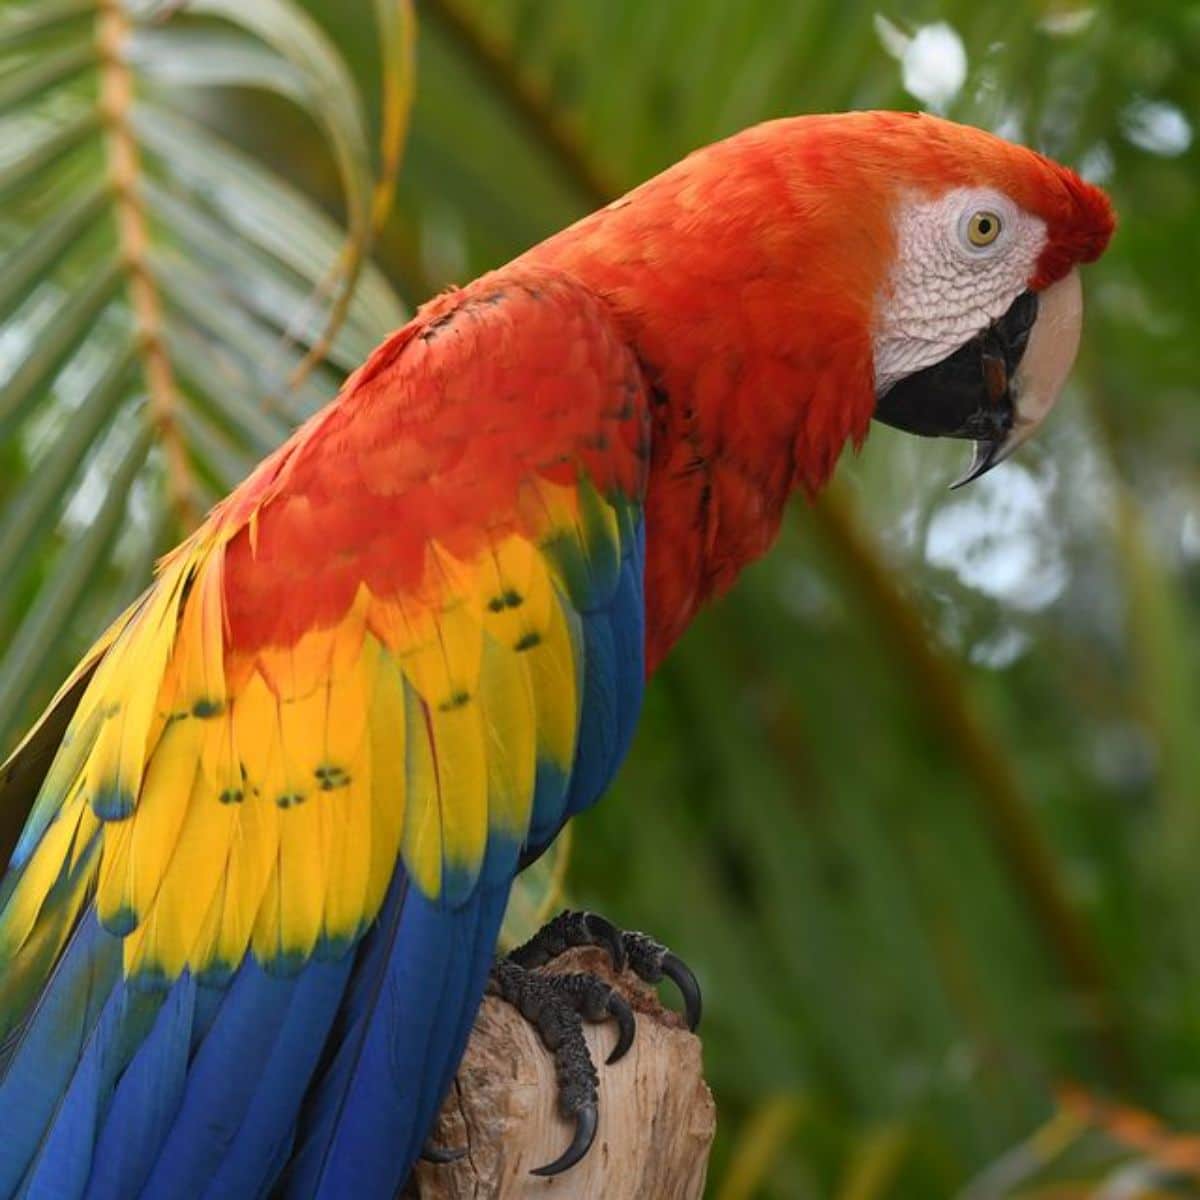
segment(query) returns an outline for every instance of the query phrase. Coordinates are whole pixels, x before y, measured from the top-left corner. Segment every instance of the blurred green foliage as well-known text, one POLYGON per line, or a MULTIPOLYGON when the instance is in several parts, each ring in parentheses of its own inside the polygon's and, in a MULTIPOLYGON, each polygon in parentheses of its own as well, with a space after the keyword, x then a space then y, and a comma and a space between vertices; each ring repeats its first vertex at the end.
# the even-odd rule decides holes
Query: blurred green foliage
MULTIPOLYGON (((1072 386, 1039 443, 965 492, 945 492, 963 450, 877 430, 827 505, 797 511, 774 554, 700 620, 652 685, 632 758, 607 800, 575 824, 570 896, 668 941, 695 966, 706 989, 705 1055, 722 1122, 710 1178, 717 1197, 1156 1195, 1171 1184, 1172 1131, 1200 1128, 1200 690, 1200 149, 1200 6, 1190 0, 1014 2, 787 0, 421 0, 415 105, 396 198, 331 359, 297 391, 286 380, 353 273, 336 231, 369 225, 369 198, 387 183, 404 33, 387 27, 387 0, 262 0, 259 29, 229 24, 237 5, 143 3, 132 55, 152 236, 195 499, 208 503, 324 394, 388 323, 441 287, 492 267, 700 144, 772 115, 849 108, 927 106, 1047 150, 1111 189, 1122 219, 1112 250, 1088 273, 1085 344, 1072 386), (1165 1126, 1134 1147, 1112 1108, 1055 1100, 1062 1082, 1159 1115, 1165 1126)), ((71 133, 95 103, 96 62, 68 55, 91 40, 96 0, 0 3, 0 168, 0 572, 0 736, 12 736, 183 525, 161 447, 140 442, 138 343, 111 271, 122 269, 111 220, 90 219, 105 160, 96 127, 71 133)))

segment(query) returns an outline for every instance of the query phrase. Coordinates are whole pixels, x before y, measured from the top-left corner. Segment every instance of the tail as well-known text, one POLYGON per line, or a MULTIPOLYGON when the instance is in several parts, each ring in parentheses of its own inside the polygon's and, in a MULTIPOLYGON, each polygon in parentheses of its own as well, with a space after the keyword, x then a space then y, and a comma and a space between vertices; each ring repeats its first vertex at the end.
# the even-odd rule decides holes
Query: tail
POLYGON ((421 1150, 462 1053, 484 988, 508 887, 481 888, 460 909, 441 908, 410 887, 402 868, 397 870, 382 913, 358 946, 332 961, 314 962, 286 978, 247 960, 224 987, 207 986, 187 971, 169 987, 150 990, 122 978, 120 940, 100 928, 93 910, 81 921, 36 1007, 0 1050, 0 1195, 103 1198, 265 1196, 274 1189, 293 1197, 394 1197, 421 1150))

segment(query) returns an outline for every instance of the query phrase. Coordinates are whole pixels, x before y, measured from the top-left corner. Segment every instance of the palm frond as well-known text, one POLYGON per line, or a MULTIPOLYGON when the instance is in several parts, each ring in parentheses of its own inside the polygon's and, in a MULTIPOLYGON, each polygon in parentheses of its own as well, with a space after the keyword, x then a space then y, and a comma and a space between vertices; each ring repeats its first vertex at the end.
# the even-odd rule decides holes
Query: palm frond
POLYGON ((92 626, 142 584, 148 564, 305 415, 319 406, 379 339, 404 320, 404 308, 369 256, 372 237, 393 189, 406 129, 411 82, 412 16, 407 6, 379 3, 377 35, 388 80, 378 138, 353 71, 323 28, 294 0, 192 0, 188 4, 95 1, 6 5, 0 11, 0 190, 6 216, 0 224, 0 430, 6 445, 6 503, 0 517, 0 562, 8 586, 0 617, 0 742, 7 741, 84 644, 92 626), (212 120, 232 96, 280 96, 307 120, 316 152, 331 162, 338 181, 336 220, 315 199, 232 143, 212 120))

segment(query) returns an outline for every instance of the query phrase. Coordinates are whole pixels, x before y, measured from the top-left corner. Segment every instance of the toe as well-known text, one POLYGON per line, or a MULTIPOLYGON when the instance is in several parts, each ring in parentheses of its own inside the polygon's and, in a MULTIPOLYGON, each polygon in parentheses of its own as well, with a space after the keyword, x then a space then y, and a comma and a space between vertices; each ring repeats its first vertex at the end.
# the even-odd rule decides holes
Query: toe
POLYGON ((614 924, 598 914, 586 911, 582 916, 584 926, 591 937, 591 944, 604 948, 608 953, 613 970, 618 974, 624 970, 626 965, 626 958, 623 933, 614 924))
POLYGON ((630 969, 647 983, 656 984, 666 977, 674 982, 682 994, 688 1026, 693 1032, 697 1027, 702 1015, 702 997, 697 979, 689 967, 676 955, 654 939, 643 933, 630 932, 624 935, 625 948, 630 969))
POLYGON ((427 1143, 423 1148, 419 1156, 422 1161, 437 1165, 446 1165, 459 1161, 466 1156, 468 1150, 464 1147, 440 1147, 427 1143))

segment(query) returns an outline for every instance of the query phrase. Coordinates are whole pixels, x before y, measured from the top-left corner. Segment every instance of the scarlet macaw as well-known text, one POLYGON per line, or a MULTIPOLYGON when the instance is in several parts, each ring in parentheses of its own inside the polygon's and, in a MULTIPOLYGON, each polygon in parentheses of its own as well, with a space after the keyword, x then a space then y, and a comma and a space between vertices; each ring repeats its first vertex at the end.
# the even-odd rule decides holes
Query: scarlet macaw
POLYGON ((1045 417, 1073 360, 1081 320, 1077 266, 1100 255, 1114 226, 1108 199, 1070 171, 1024 148, 926 115, 864 113, 772 121, 705 149, 495 272, 436 298, 374 352, 333 401, 266 460, 160 567, 153 586, 100 638, 0 773, 2 804, 30 810, 0 893, 0 1195, 49 1196, 394 1196, 419 1152, 461 1054, 486 981, 513 876, 604 790, 631 743, 644 683, 702 605, 772 543, 789 493, 823 486, 846 443, 861 444, 873 414, 916 433, 974 438, 977 474, 1009 454, 1045 417))

